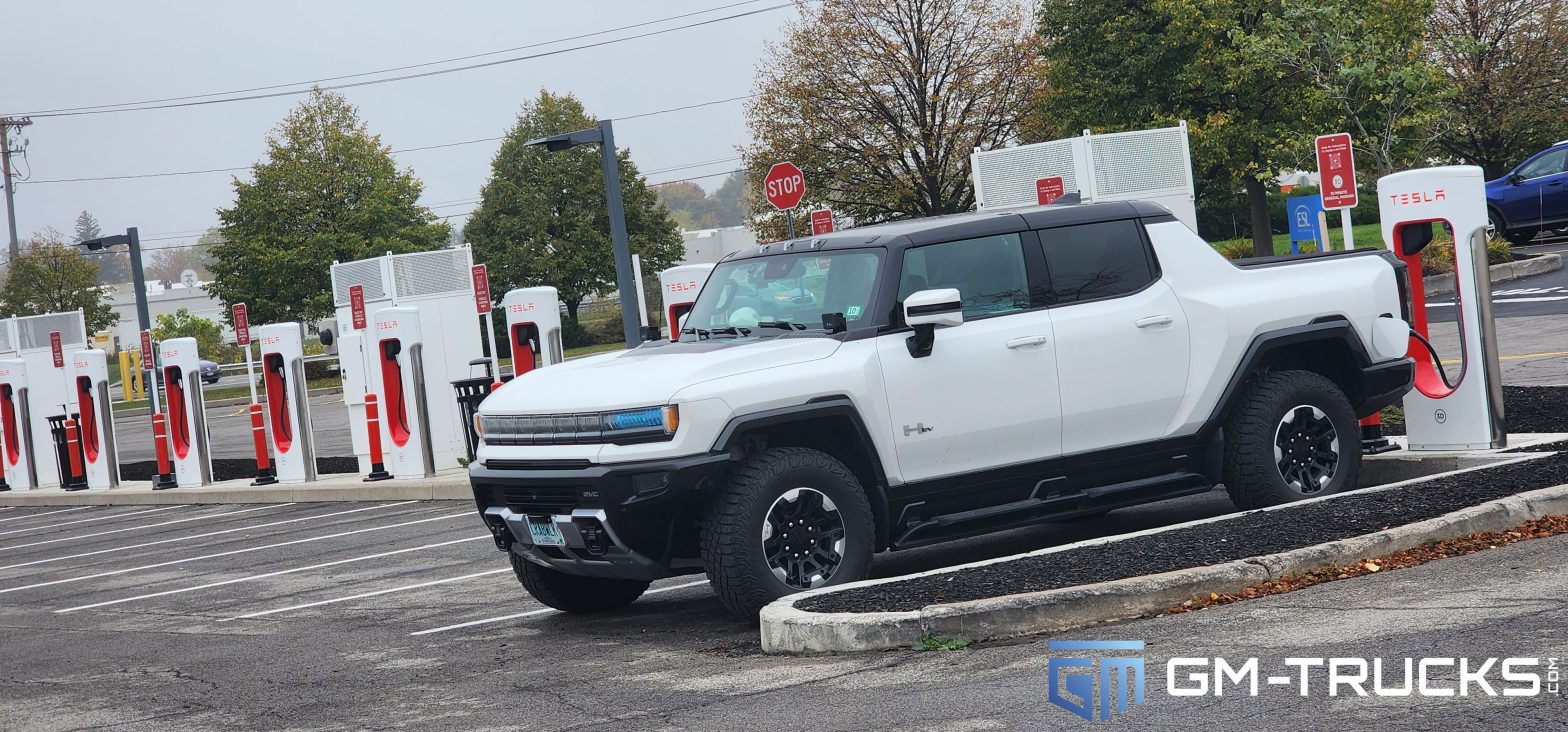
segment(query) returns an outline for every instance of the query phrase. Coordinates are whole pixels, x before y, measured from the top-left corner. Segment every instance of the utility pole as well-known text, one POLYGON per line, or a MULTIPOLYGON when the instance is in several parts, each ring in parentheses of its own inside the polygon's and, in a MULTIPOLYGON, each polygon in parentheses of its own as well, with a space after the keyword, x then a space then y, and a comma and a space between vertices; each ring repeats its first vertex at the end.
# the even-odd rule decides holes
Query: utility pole
POLYGON ((11 161, 12 154, 21 150, 12 150, 9 136, 11 127, 16 127, 19 133, 21 128, 32 124, 31 118, 16 118, 6 117, 0 119, 0 175, 0 182, 3 186, 6 204, 9 230, 9 257, 14 260, 19 254, 19 246, 15 212, 13 175, 11 161))

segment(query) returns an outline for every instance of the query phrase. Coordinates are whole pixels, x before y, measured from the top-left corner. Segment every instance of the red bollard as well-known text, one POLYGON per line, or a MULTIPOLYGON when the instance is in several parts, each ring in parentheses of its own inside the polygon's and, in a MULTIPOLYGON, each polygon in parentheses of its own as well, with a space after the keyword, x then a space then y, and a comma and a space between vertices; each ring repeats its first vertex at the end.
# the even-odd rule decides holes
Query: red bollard
POLYGON ((152 414, 153 429, 157 467, 157 472, 153 480, 153 490, 158 490, 176 487, 177 482, 172 474, 168 452, 166 421, 164 416, 161 412, 152 414))
POLYGON ((254 445, 256 453, 257 476, 252 485, 259 486, 277 483, 276 472, 271 466, 269 453, 266 443, 266 433, 263 417, 263 408, 258 404, 253 402, 249 408, 251 417, 254 445))
POLYGON ((368 482, 390 479, 392 475, 384 468, 380 429, 380 421, 377 395, 368 393, 365 397, 365 405, 367 421, 367 431, 371 462, 371 471, 363 481, 368 482))
POLYGON ((0 492, 6 492, 11 490, 5 478, 5 462, 4 451, 0 449, 0 492))
POLYGON ((1361 443, 1363 454, 1377 454, 1399 449, 1397 445, 1390 442, 1382 433, 1380 413, 1374 413, 1359 420, 1361 443))
POLYGON ((85 479, 84 470, 80 448, 80 436, 77 421, 68 417, 64 422, 66 437, 67 462, 69 473, 62 482, 62 488, 66 490, 78 490, 87 488, 85 479))

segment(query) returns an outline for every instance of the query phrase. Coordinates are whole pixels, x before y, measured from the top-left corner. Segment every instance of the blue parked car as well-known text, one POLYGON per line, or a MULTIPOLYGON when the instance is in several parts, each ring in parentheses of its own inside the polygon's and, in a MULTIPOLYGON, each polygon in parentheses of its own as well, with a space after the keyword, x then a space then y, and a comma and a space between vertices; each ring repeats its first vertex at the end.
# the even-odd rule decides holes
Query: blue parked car
POLYGON ((1568 233, 1568 139, 1529 158, 1505 176, 1486 183, 1490 220, 1494 231, 1516 245, 1528 243, 1543 230, 1568 233))

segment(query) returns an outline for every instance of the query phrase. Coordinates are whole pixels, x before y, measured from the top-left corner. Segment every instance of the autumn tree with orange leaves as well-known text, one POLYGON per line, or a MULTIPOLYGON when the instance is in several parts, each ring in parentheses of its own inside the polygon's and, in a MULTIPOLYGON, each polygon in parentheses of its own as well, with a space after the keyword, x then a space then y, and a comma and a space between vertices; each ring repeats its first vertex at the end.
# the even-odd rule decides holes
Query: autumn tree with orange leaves
MULTIPOLYGON (((974 206, 969 157, 975 148, 989 149, 1014 142, 1020 118, 1039 89, 1038 58, 1027 8, 1010 0, 797 0, 797 17, 787 25, 786 39, 767 48, 746 113, 753 143, 741 150, 750 181, 761 182, 771 164, 788 160, 802 168, 807 182, 806 198, 796 212, 798 233, 807 209, 826 206, 857 224, 965 211, 974 206)), ((783 237, 786 222, 758 195, 752 195, 751 221, 764 241, 783 237)))

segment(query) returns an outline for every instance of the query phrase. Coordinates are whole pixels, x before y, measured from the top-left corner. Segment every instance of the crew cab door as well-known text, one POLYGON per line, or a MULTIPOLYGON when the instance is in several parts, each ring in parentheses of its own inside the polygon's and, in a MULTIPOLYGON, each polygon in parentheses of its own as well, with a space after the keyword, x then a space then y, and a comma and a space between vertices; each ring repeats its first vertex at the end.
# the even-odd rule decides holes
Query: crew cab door
POLYGON ((1062 412, 1063 455, 1165 438, 1186 391, 1190 352, 1188 319, 1171 287, 1160 279, 1159 268, 1140 224, 1131 219, 1045 229, 1038 232, 1049 274, 1062 412))
POLYGON ((907 329, 878 336, 878 348, 898 466, 905 483, 1042 459, 1059 454, 1061 438, 1054 340, 1049 312, 1033 304, 1024 241, 1033 242, 1033 234, 1007 234, 910 248, 903 253, 898 301, 900 314, 905 297, 917 291, 954 287, 961 293, 964 323, 936 330, 930 354, 914 357, 906 343, 912 336, 907 329))
POLYGON ((1503 213, 1512 228, 1529 228, 1543 221, 1553 221, 1568 218, 1568 147, 1545 152, 1519 168, 1517 174, 1520 180, 1507 189, 1501 202, 1503 213))

